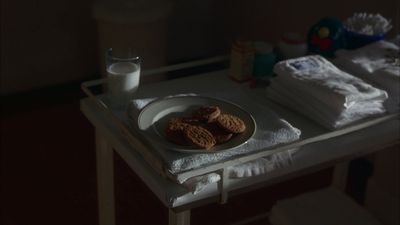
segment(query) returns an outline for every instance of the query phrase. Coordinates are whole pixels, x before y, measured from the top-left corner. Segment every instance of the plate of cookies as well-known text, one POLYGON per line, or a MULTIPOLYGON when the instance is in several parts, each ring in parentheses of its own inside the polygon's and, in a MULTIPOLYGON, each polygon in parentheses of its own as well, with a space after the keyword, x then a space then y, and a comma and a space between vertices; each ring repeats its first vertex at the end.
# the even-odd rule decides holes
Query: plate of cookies
POLYGON ((203 96, 178 96, 164 98, 151 102, 140 111, 137 122, 140 130, 144 132, 145 136, 152 141, 157 142, 168 149, 181 152, 190 153, 210 153, 223 151, 238 147, 245 143, 254 135, 256 128, 256 124, 253 117, 241 107, 233 103, 220 99, 203 96))

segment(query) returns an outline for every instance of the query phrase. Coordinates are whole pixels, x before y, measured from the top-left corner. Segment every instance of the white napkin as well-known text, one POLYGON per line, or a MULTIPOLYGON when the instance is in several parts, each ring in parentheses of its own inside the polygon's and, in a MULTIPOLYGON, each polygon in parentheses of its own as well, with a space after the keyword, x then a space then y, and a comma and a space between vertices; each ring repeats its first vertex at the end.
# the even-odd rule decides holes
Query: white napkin
POLYGON ((268 96, 272 99, 293 109, 301 113, 329 129, 336 129, 367 117, 385 112, 385 110, 382 104, 387 98, 386 92, 376 88, 353 76, 337 68, 331 63, 322 57, 316 55, 281 61, 275 65, 274 72, 279 75, 272 80, 271 84, 267 89, 268 96))
POLYGON ((399 110, 400 96, 400 47, 393 43, 385 41, 379 41, 354 50, 339 50, 335 53, 336 57, 333 61, 340 68, 351 73, 360 78, 370 82, 388 92, 389 97, 388 101, 385 104, 388 110, 391 112, 399 110))
MULTIPOLYGON (((228 151, 203 154, 188 154, 167 150, 160 146, 155 145, 154 147, 169 167, 172 174, 206 165, 212 163, 227 159, 236 155, 244 154, 273 146, 279 144, 292 142, 299 139, 301 132, 292 126, 286 121, 280 118, 274 113, 267 108, 256 103, 249 102, 244 91, 236 90, 233 92, 228 92, 209 94, 207 96, 217 96, 222 99, 228 100, 241 106, 249 112, 255 119, 257 123, 256 133, 248 142, 241 146, 228 151)), ((132 101, 128 110, 129 117, 135 117, 143 106, 156 99, 138 99, 132 101)), ((207 94, 202 95, 206 96, 207 94)))

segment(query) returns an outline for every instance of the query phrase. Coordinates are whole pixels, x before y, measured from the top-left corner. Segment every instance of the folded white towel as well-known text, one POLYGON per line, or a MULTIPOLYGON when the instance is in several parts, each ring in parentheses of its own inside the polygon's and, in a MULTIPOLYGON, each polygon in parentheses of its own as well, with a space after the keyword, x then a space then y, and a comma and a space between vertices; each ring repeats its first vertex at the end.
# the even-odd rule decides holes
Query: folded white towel
MULTIPOLYGON (((296 153, 299 149, 297 148, 273 154, 269 156, 258 159, 245 163, 236 166, 228 167, 228 177, 234 179, 248 177, 258 176, 273 171, 273 170, 285 167, 290 166, 292 162, 292 155, 296 153)), ((211 173, 209 174, 193 177, 187 180, 182 183, 185 187, 187 189, 194 194, 201 192, 208 185, 217 182, 221 179, 220 175, 216 173, 211 173)))
MULTIPOLYGON (((384 68, 392 67, 395 59, 399 57, 399 46, 391 42, 386 41, 382 40, 382 41, 373 42, 373 43, 354 50, 338 50, 335 54, 336 59, 333 60, 334 64, 337 59, 345 59, 354 66, 354 70, 359 72, 361 74, 366 78, 370 77, 370 74, 373 74, 374 71, 384 68)), ((390 78, 398 80, 400 75, 399 74, 400 72, 396 72, 388 77, 390 78)))
POLYGON ((300 149, 296 148, 297 149, 291 149, 287 151, 276 153, 266 157, 258 159, 232 167, 228 167, 228 173, 230 178, 239 178, 256 176, 270 172, 276 169, 286 167, 290 165, 292 161, 292 155, 300 149))
POLYGON ((194 194, 194 195, 202 191, 208 185, 217 182, 221 179, 221 176, 219 174, 215 173, 211 173, 209 174, 203 175, 190 178, 183 183, 183 187, 184 185, 186 189, 194 194))
POLYGON ((294 110, 315 121, 328 129, 333 130, 350 124, 371 116, 381 114, 385 112, 385 108, 384 108, 381 100, 367 101, 359 102, 355 104, 350 108, 339 111, 332 109, 324 103, 312 97, 303 95, 300 99, 294 92, 288 91, 282 91, 286 88, 275 81, 267 90, 267 96, 273 100, 294 110))
POLYGON ((349 108, 356 102, 368 100, 385 100, 387 97, 385 92, 376 88, 345 72, 340 70, 322 56, 316 55, 281 61, 274 66, 274 72, 278 75, 275 80, 278 80, 289 87, 295 88, 314 96, 323 102, 328 102, 337 108, 349 108))
POLYGON ((313 120, 330 129, 336 129, 372 115, 383 113, 385 110, 382 104, 387 98, 386 92, 376 88, 366 83, 362 80, 340 70, 327 60, 320 56, 314 55, 279 62, 275 65, 274 72, 279 75, 272 80, 271 84, 267 89, 268 96, 272 99, 293 109, 303 114, 313 120))
POLYGON ((398 111, 400 106, 400 48, 396 44, 385 41, 379 41, 354 50, 340 50, 335 53, 336 57, 333 61, 338 67, 363 79, 372 83, 383 90, 387 91, 389 98, 385 104, 389 112, 398 111))

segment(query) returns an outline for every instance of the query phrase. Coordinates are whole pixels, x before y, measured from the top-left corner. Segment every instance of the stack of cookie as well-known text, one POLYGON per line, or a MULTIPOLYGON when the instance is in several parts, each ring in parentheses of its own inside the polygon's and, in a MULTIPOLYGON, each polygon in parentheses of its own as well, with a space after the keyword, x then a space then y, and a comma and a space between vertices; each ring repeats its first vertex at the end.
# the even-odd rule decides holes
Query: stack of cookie
POLYGON ((193 111, 190 117, 171 118, 165 130, 165 135, 168 140, 178 145, 189 146, 210 150, 214 145, 228 142, 235 135, 242 133, 246 130, 246 125, 239 117, 225 113, 224 114, 218 106, 203 106, 193 111))

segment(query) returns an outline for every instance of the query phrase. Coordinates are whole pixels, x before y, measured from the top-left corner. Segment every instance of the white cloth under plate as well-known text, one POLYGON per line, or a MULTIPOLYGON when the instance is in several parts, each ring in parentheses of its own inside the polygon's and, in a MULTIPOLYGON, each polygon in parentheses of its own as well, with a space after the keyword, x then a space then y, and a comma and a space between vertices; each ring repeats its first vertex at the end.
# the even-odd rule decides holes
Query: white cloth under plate
POLYGON ((292 149, 285 151, 273 154, 269 156, 258 159, 232 167, 228 167, 228 173, 230 178, 239 178, 256 176, 270 172, 276 169, 282 168, 290 165, 292 161, 292 155, 298 151, 298 148, 292 149))
POLYGON ((336 57, 333 61, 338 67, 363 79, 372 83, 383 90, 387 91, 389 98, 385 105, 390 112, 398 111, 400 107, 400 50, 399 46, 393 43, 385 41, 379 41, 354 50, 339 50, 335 53, 336 57))
POLYGON ((209 173, 209 174, 198 176, 190 178, 183 183, 183 184, 187 190, 191 192, 192 194, 196 194, 202 191, 207 185, 220 181, 221 177, 220 174, 216 173, 209 173))
MULTIPOLYGON (((291 165, 292 161, 292 155, 296 153, 300 149, 297 148, 293 149, 289 149, 289 150, 277 153, 258 159, 254 160, 235 166, 228 167, 228 174, 229 178, 233 179, 237 179, 249 177, 257 176, 268 173, 276 169, 282 168, 291 165)), ((194 194, 196 194, 203 190, 206 186, 212 183, 218 182, 222 177, 217 173, 211 173, 209 174, 193 177, 187 180, 183 183, 186 189, 194 194)))
MULTIPOLYGON (((257 103, 248 101, 245 91, 236 90, 233 92, 229 92, 202 94, 202 96, 216 96, 221 99, 230 101, 241 106, 249 112, 255 119, 257 123, 257 128, 253 137, 243 145, 228 151, 203 154, 188 154, 167 150, 161 146, 154 145, 155 150, 158 152, 168 166, 171 173, 177 173, 209 164, 228 159, 236 155, 239 155, 271 147, 278 144, 293 142, 299 139, 301 134, 300 130, 294 127, 266 107, 257 103)), ((133 100, 129 108, 128 113, 132 116, 136 117, 141 108, 145 106, 144 102, 149 103, 156 99, 139 99, 137 100, 133 100)), ((279 158, 270 158, 269 161, 273 161, 279 158)), ((290 156, 285 158, 290 161, 290 156)), ((283 155, 289 153, 278 153, 283 155)), ((258 174, 253 171, 254 175, 258 174)), ((266 171, 268 169, 260 169, 266 171)))
POLYGON ((313 55, 279 62, 274 66, 274 72, 279 75, 272 80, 271 84, 267 89, 268 97, 301 113, 329 129, 336 129, 350 124, 364 118, 374 115, 380 114, 386 112, 382 104, 387 98, 386 92, 376 88, 366 83, 362 80, 340 70, 331 63, 322 57, 317 55, 313 55))

